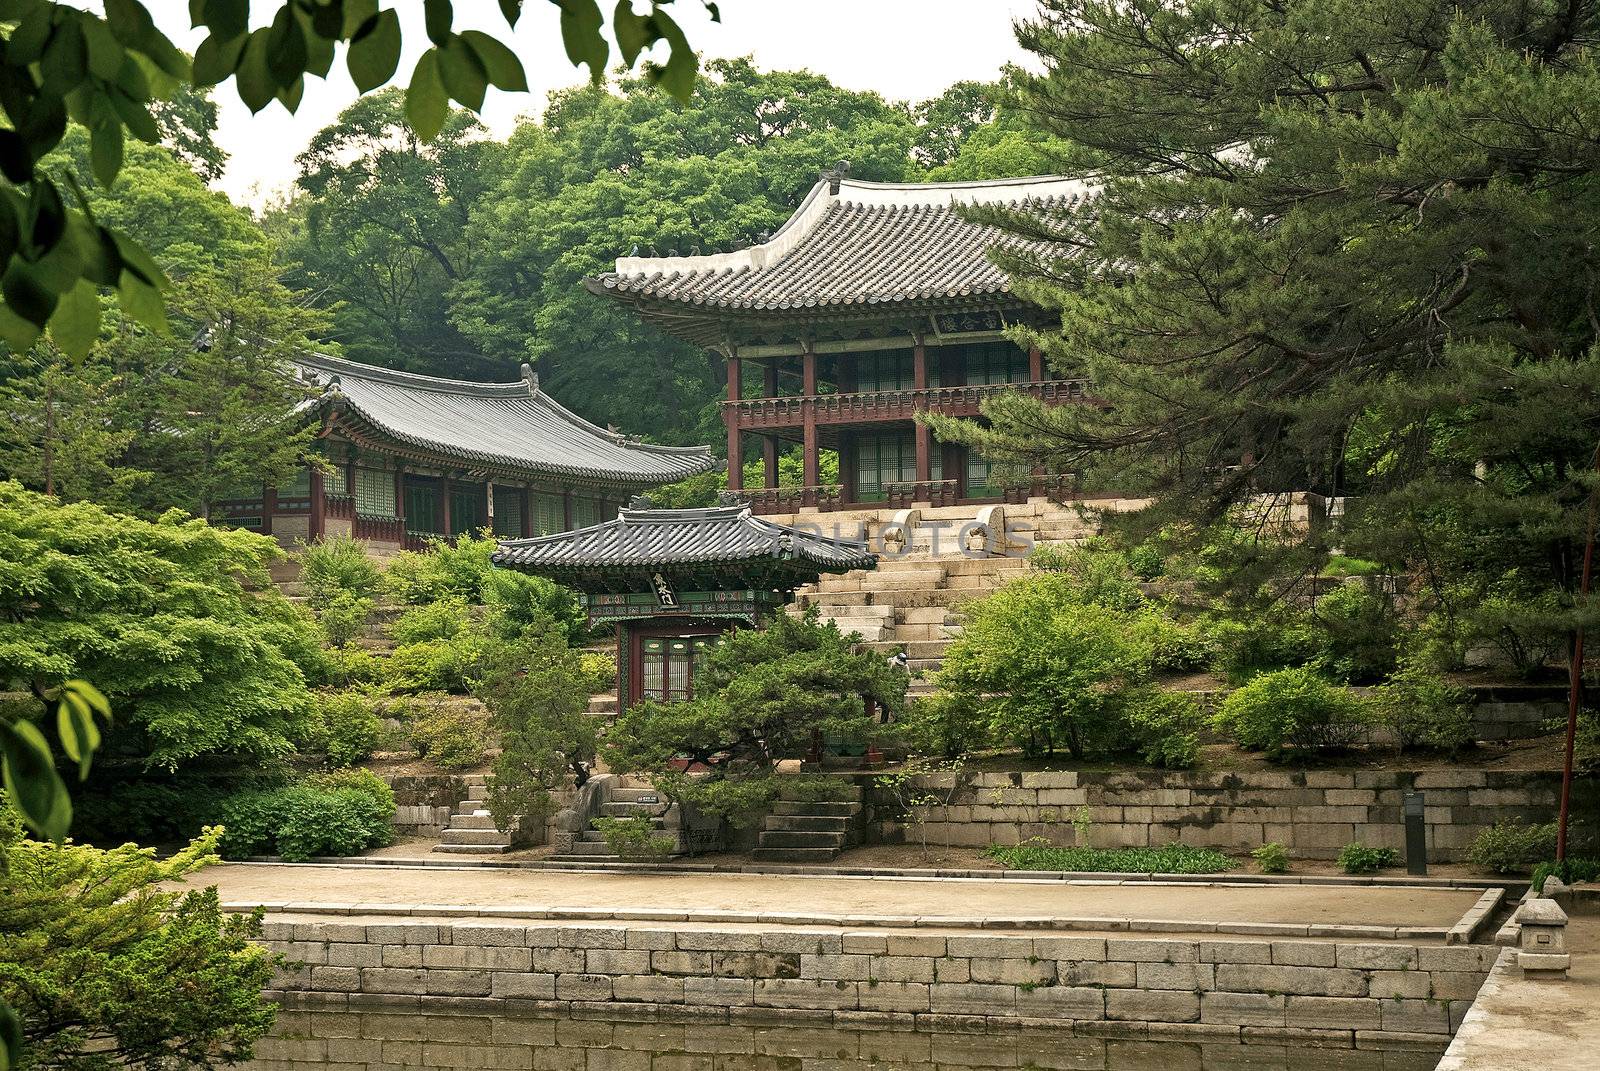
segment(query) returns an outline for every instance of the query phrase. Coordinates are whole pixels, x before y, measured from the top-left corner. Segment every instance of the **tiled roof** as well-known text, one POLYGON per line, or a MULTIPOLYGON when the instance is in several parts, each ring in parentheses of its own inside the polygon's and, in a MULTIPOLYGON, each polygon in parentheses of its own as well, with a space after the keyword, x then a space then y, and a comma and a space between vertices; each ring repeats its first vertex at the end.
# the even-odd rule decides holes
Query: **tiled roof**
POLYGON ((795 215, 767 242, 738 251, 704 256, 630 257, 618 259, 616 271, 588 281, 591 291, 644 305, 664 303, 706 311, 785 312, 1010 295, 1010 279, 988 256, 988 250, 997 246, 1024 249, 1042 246, 961 217, 956 205, 1060 206, 1081 198, 1093 189, 1087 180, 1041 177, 968 183, 888 184, 843 180, 834 192, 826 178, 815 186, 795 215))
POLYGON ((875 567, 877 559, 863 542, 826 537, 755 517, 747 504, 699 509, 623 509, 614 520, 579 530, 528 539, 503 541, 493 560, 498 564, 537 573, 619 570, 625 571, 766 561, 790 563, 813 572, 840 572, 875 567))
POLYGON ((297 359, 302 375, 322 388, 323 401, 382 438, 461 460, 522 470, 529 473, 644 486, 672 482, 713 468, 718 464, 708 447, 667 447, 641 443, 588 422, 543 393, 531 373, 516 382, 487 384, 425 376, 319 355, 297 359))

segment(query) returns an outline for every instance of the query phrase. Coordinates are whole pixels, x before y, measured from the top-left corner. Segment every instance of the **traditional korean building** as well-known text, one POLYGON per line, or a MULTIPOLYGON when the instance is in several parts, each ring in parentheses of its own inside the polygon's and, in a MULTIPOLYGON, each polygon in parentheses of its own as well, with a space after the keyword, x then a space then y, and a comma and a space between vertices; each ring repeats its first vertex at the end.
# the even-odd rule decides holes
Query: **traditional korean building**
POLYGON ((295 372, 315 393, 306 413, 322 423, 318 450, 335 467, 332 476, 307 466, 293 483, 229 501, 221 507, 228 522, 272 535, 287 546, 329 535, 353 535, 380 553, 423 546, 426 540, 489 528, 499 536, 522 537, 585 527, 611 517, 632 493, 719 467, 708 447, 666 447, 642 443, 584 420, 549 397, 526 365, 517 382, 489 384, 424 376, 323 356, 299 359, 295 372))
POLYGON ((763 513, 790 513, 802 508, 1016 501, 1035 493, 1060 492, 1068 477, 1036 472, 1030 479, 1002 487, 987 461, 960 445, 938 443, 913 417, 921 410, 975 417, 983 401, 1001 391, 1022 391, 1050 402, 1085 402, 1083 382, 1047 379, 1039 352, 1021 349, 1003 336, 1008 324, 1043 322, 1044 313, 1013 294, 1009 278, 987 255, 996 245, 1027 246, 1018 238, 962 218, 958 204, 1054 207, 1085 195, 1084 181, 1051 177, 943 184, 888 184, 849 180, 843 166, 824 175, 790 220, 772 238, 742 250, 711 255, 620 258, 615 271, 586 282, 590 291, 631 305, 645 318, 675 337, 719 351, 727 363, 727 397, 724 405, 730 486, 763 513), (804 487, 778 488, 778 453, 793 442, 802 446, 804 487), (764 460, 764 487, 741 488, 745 450, 753 441, 764 460), (825 486, 818 477, 821 450, 838 451, 841 480, 825 486))
POLYGON ((821 574, 875 568, 878 559, 863 542, 831 538, 753 516, 748 504, 699 509, 622 509, 614 519, 579 530, 528 539, 503 541, 493 558, 497 565, 548 578, 582 593, 591 625, 616 625, 619 699, 622 710, 646 696, 667 701, 691 698, 696 660, 724 633, 735 627, 759 625, 767 615, 781 611, 799 585, 815 582, 821 574))

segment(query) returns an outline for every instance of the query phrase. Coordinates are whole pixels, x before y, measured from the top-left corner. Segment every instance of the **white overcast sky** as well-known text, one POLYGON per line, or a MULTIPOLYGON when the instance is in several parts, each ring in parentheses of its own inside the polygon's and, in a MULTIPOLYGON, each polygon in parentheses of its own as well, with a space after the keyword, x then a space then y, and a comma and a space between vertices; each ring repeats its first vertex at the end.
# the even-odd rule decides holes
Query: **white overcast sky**
MULTIPOLYGON (((850 89, 873 89, 893 100, 919 100, 934 96, 956 80, 993 78, 1004 63, 1023 59, 1012 32, 1013 19, 1034 13, 1035 0, 721 0, 722 24, 710 23, 697 0, 680 0, 671 7, 697 50, 707 57, 751 56, 764 69, 809 68, 850 89)), ((340 55, 327 82, 310 79, 299 111, 291 116, 276 102, 254 117, 240 101, 231 82, 215 91, 220 109, 219 143, 230 155, 229 168, 219 184, 236 202, 258 206, 293 184, 296 158, 317 130, 331 123, 356 96, 340 55)), ((570 66, 560 44, 557 9, 551 4, 528 0, 517 30, 509 37, 494 0, 456 0, 456 27, 493 30, 516 50, 528 74, 532 94, 505 94, 491 89, 482 117, 496 137, 508 134, 521 114, 540 111, 549 91, 582 81, 586 73, 570 66)), ((192 52, 204 35, 189 29, 186 0, 145 0, 161 26, 180 46, 192 52)), ((406 48, 396 80, 404 83, 425 44, 420 0, 397 0, 405 25, 406 48)), ((256 0, 254 17, 264 23, 280 5, 256 0)))

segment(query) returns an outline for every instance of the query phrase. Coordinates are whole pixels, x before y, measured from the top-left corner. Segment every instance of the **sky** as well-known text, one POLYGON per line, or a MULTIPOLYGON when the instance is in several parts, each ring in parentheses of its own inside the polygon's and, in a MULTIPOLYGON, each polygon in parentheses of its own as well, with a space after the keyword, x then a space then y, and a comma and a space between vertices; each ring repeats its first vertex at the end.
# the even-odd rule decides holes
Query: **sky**
MULTIPOLYGON (((704 57, 752 56, 763 69, 809 68, 852 90, 875 90, 890 99, 914 101, 933 97, 956 80, 991 80, 1005 63, 1023 59, 1012 32, 1012 20, 1034 13, 1035 0, 720 0, 722 23, 711 23, 698 0, 679 0, 670 9, 704 57)), ((342 52, 327 81, 309 79, 302 105, 292 116, 275 102, 253 117, 229 82, 215 92, 219 107, 218 143, 230 154, 228 169, 217 184, 236 202, 260 208, 293 185, 296 158, 316 132, 331 123, 357 95, 344 70, 342 52)), ((531 94, 507 94, 491 89, 481 118, 494 136, 505 137, 523 114, 538 114, 549 92, 582 81, 588 72, 571 67, 560 44, 557 9, 552 5, 529 0, 516 30, 510 36, 493 0, 457 0, 456 29, 479 28, 496 34, 517 52, 528 75, 531 94)), ((205 35, 189 28, 184 0, 146 0, 160 26, 181 47, 193 52, 205 35)), ((426 43, 419 0, 394 0, 402 15, 406 47, 396 79, 403 84, 426 43)), ((280 4, 258 0, 252 6, 256 22, 267 22, 280 4)))

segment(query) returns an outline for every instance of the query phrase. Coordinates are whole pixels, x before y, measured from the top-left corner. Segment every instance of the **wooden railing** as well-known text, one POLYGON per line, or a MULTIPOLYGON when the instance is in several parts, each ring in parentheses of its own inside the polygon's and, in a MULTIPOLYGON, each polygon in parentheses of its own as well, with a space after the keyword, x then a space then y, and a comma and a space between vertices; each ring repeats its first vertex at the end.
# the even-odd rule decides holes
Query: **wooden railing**
POLYGON ((1062 380, 1031 383, 982 384, 918 389, 906 389, 733 400, 721 403, 739 428, 756 428, 798 426, 805 422, 808 407, 816 424, 835 424, 912 418, 919 411, 934 411, 950 415, 976 415, 985 399, 1015 390, 1051 403, 1090 401, 1085 380, 1062 380))
POLYGON ((324 516, 328 518, 343 519, 354 521, 356 517, 356 511, 354 497, 347 494, 324 494, 324 516))
POLYGON ((842 486, 837 484, 808 487, 787 487, 738 490, 731 493, 750 505, 755 514, 793 513, 804 507, 812 507, 822 510, 836 510, 842 507, 842 486))
POLYGON ((887 504, 896 507, 904 507, 916 503, 925 503, 934 506, 953 505, 959 503, 959 481, 952 480, 888 482, 884 484, 887 504))

